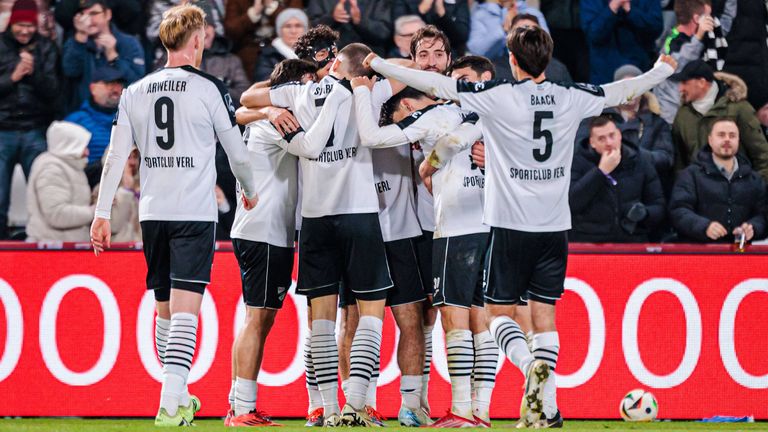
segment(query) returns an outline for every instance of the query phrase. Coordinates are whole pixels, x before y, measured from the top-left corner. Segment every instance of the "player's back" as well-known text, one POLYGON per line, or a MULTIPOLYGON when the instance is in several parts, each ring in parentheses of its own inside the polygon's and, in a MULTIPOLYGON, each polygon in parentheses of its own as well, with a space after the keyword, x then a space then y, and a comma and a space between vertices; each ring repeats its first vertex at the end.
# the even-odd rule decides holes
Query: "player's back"
POLYGON ((218 80, 190 66, 164 68, 143 78, 126 89, 121 100, 121 110, 116 121, 124 121, 121 117, 127 114, 135 142, 141 155, 140 173, 141 181, 140 220, 171 220, 216 221, 218 216, 214 192, 216 177, 215 163, 216 133, 228 130, 235 126, 232 101, 224 85, 218 80))
POLYGON ((479 83, 462 83, 461 94, 462 107, 480 113, 486 150, 486 195, 484 220, 488 225, 533 232, 569 230, 571 225, 568 195, 575 137, 580 121, 587 117, 597 115, 602 111, 604 100, 601 88, 587 85, 566 85, 545 81, 538 84, 530 80, 513 83, 494 81, 479 83))

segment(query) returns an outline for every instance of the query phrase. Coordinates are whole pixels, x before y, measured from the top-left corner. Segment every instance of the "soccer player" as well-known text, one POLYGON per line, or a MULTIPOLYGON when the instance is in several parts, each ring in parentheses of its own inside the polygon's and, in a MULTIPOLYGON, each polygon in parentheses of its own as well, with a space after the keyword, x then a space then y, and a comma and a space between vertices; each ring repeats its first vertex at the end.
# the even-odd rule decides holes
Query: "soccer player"
MULTIPOLYGON (((301 158, 302 184, 302 227, 299 240, 299 292, 308 296, 311 302, 312 324, 311 352, 316 377, 323 401, 326 426, 373 424, 364 407, 369 383, 379 355, 384 311, 387 292, 393 285, 389 272, 378 216, 378 202, 375 192, 370 150, 360 146, 356 122, 351 115, 353 105, 350 101, 341 105, 334 124, 333 133, 322 153, 315 159, 301 158), (339 410, 337 395, 338 348, 335 341, 335 326, 337 299, 341 280, 356 296, 360 317, 350 354, 350 375, 347 399, 343 412, 339 410)), ((362 67, 362 61, 371 50, 363 44, 350 44, 339 52, 328 75, 317 83, 286 85, 268 89, 253 89, 246 92, 240 100, 248 107, 278 106, 290 108, 301 124, 311 124, 317 117, 318 109, 335 85, 345 85, 344 79, 370 74, 370 70, 362 67)), ((382 103, 393 94, 393 84, 384 80, 375 88, 376 100, 382 103)))
POLYGON ((101 179, 101 187, 91 232, 94 250, 97 255, 110 246, 110 209, 128 156, 135 141, 142 157, 140 172, 142 193, 139 208, 145 256, 147 264, 147 288, 154 290, 158 313, 156 332, 157 351, 163 364, 163 380, 159 410, 155 420, 155 426, 185 426, 191 423, 201 403, 187 393, 187 379, 195 350, 199 311, 205 288, 209 282, 214 250, 214 233, 218 213, 214 191, 216 175, 214 160, 217 137, 225 149, 232 169, 242 188, 243 207, 248 210, 256 206, 257 194, 247 153, 234 117, 235 108, 223 82, 198 70, 204 49, 205 23, 203 10, 193 5, 180 5, 165 12, 159 30, 160 39, 168 52, 168 61, 165 67, 128 87, 123 93, 113 127, 110 146, 101 179))
POLYGON ((484 296, 490 329, 498 345, 506 355, 526 375, 526 389, 521 405, 521 426, 557 427, 563 421, 554 403, 544 407, 544 399, 554 401, 555 386, 549 375, 556 365, 560 342, 555 325, 555 302, 563 293, 567 255, 567 231, 571 226, 567 195, 576 129, 583 118, 598 115, 606 106, 614 106, 646 91, 673 74, 675 61, 663 55, 653 69, 644 75, 601 87, 577 84, 568 86, 547 81, 544 71, 551 57, 553 42, 543 29, 522 27, 508 35, 507 45, 516 82, 490 81, 475 83, 460 81, 437 74, 398 67, 371 55, 366 60, 377 72, 435 96, 460 102, 462 107, 479 113, 486 150, 486 178, 483 222, 491 227, 491 238, 484 269, 484 296), (515 321, 515 308, 527 295, 529 299, 534 335, 532 344, 533 353, 528 349, 524 335, 515 321))
MULTIPOLYGON (((467 150, 452 159, 443 175, 438 175, 432 185, 436 226, 433 257, 434 305, 440 308, 443 326, 445 330, 452 395, 452 407, 449 413, 434 423, 433 427, 461 427, 490 426, 488 410, 495 377, 497 351, 484 320, 481 279, 482 264, 488 240, 488 228, 482 224, 482 187, 485 179, 479 169, 472 163, 467 150), (475 380, 475 401, 472 396, 472 376, 475 380)), ((362 108, 370 104, 370 94, 363 85, 355 89, 356 110, 360 127, 362 144, 366 146, 389 147, 418 142, 426 152, 431 151, 437 139, 463 123, 476 121, 478 116, 462 110, 453 103, 442 104, 413 89, 407 89, 393 97, 389 104, 393 102, 404 119, 394 125, 377 127, 371 115, 362 108)), ((474 73, 478 79, 483 73, 488 80, 493 76, 493 66, 488 62, 481 64, 478 58, 480 73, 474 73)))
MULTIPOLYGON (((257 191, 260 196, 269 196, 271 200, 248 212, 240 203, 237 208, 231 234, 235 253, 240 267, 246 313, 245 323, 237 337, 233 351, 235 356, 233 375, 235 380, 232 409, 224 423, 229 426, 276 426, 264 413, 257 410, 257 378, 263 356, 265 342, 291 283, 294 255, 295 216, 298 188, 298 157, 315 158, 319 155, 329 138, 338 106, 351 95, 341 86, 329 94, 317 120, 306 133, 302 130, 283 136, 266 119, 248 124, 244 135, 257 182, 257 191)), ((280 62, 271 75, 270 84, 276 86, 291 82, 306 82, 316 80, 316 65, 302 60, 294 59, 280 62)))

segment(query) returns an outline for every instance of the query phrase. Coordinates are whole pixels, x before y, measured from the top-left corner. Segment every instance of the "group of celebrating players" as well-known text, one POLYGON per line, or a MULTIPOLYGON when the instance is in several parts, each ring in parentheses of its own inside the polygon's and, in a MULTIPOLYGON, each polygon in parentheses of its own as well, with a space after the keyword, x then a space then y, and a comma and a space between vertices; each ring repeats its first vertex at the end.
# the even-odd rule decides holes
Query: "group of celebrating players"
POLYGON ((555 370, 559 351, 554 305, 563 293, 567 258, 567 231, 571 225, 568 197, 574 137, 580 121, 638 96, 673 74, 676 64, 663 55, 653 69, 639 77, 598 87, 547 81, 544 72, 552 54, 552 38, 541 28, 523 25, 510 31, 507 41, 515 82, 495 80, 493 63, 482 57, 466 56, 452 62, 448 38, 432 25, 418 31, 411 44, 412 61, 382 60, 358 42, 336 50, 337 33, 321 25, 304 34, 294 48, 299 58, 280 62, 267 83, 257 83, 244 93, 237 113, 222 82, 198 70, 204 46, 204 16, 199 7, 184 5, 169 9, 160 25, 160 38, 168 52, 168 65, 123 91, 104 170, 91 237, 97 255, 109 247, 111 205, 128 153, 136 145, 142 157, 140 215, 147 268, 147 288, 154 291, 157 305, 156 344, 164 373, 156 426, 190 426, 201 402, 187 390, 187 378, 195 350, 199 308, 212 266, 217 209, 214 194, 216 140, 222 144, 241 191, 231 235, 241 274, 247 319, 232 348, 231 410, 224 422, 231 426, 275 426, 257 407, 257 380, 267 336, 291 284, 295 237, 298 231, 298 292, 308 297, 310 334, 305 343, 306 382, 309 395, 308 426, 383 426, 375 401, 385 307, 390 307, 400 334, 397 354, 402 402, 397 419, 402 426, 488 427, 499 349, 526 376, 518 427, 560 427, 564 423, 556 404, 555 370), (439 311, 445 333, 452 402, 450 412, 436 421, 431 421, 428 392, 433 327, 439 311), (341 409, 337 397, 340 372, 346 403, 341 409), (335 332, 338 309, 342 320, 338 344, 335 332), (243 137, 236 123, 247 125, 243 137))

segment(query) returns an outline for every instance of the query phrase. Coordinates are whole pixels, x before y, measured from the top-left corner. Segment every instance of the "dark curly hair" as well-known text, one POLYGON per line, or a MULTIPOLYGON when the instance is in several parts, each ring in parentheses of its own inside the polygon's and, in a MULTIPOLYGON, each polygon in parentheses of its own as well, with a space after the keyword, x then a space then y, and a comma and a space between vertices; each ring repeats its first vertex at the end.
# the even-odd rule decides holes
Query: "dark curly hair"
POLYGON ((316 47, 323 47, 331 45, 337 42, 339 38, 339 33, 325 25, 318 25, 313 27, 299 38, 293 48, 296 54, 299 59, 313 61, 316 47))

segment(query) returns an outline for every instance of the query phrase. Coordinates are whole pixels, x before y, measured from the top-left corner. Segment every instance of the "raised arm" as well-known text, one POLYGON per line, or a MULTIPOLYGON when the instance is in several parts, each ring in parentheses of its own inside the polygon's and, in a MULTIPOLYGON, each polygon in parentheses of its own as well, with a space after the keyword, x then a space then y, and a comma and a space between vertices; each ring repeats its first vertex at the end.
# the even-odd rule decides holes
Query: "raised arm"
POLYGON ((653 68, 649 71, 641 75, 634 78, 613 82, 602 86, 605 96, 605 107, 611 107, 623 104, 643 94, 655 86, 664 81, 672 75, 676 69, 677 63, 670 55, 661 55, 653 68))
POLYGON ((453 79, 433 72, 429 72, 411 69, 393 64, 386 61, 373 54, 369 54, 365 60, 364 65, 369 66, 374 70, 388 78, 394 79, 406 85, 442 99, 451 100, 458 100, 457 81, 453 79))
POLYGON ((355 113, 361 140, 361 145, 365 147, 380 148, 385 148, 409 144, 409 139, 399 126, 393 124, 382 127, 379 126, 377 119, 374 114, 374 107, 372 103, 371 92, 369 88, 366 84, 371 82, 366 78, 355 78, 352 82, 354 87, 355 109, 355 113))
POLYGON ((352 96, 347 88, 340 84, 336 84, 327 97, 324 103, 319 115, 310 128, 305 133, 301 128, 294 133, 283 135, 284 140, 288 143, 284 148, 290 153, 300 157, 311 159, 315 159, 321 154, 332 134, 339 107, 352 96))

